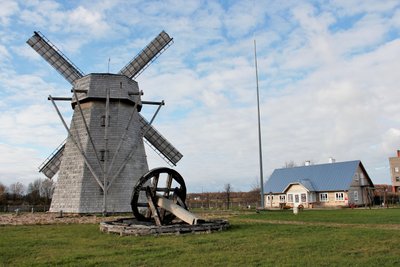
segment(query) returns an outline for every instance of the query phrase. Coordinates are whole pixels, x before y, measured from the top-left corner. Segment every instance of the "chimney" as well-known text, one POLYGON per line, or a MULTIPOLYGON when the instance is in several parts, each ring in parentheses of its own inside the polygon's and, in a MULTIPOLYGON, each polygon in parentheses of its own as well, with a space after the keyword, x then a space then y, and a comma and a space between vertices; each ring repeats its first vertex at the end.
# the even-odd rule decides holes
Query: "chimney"
POLYGON ((397 150, 397 157, 400 157, 400 150, 397 150))
POLYGON ((335 163, 336 161, 333 157, 329 157, 329 163, 335 163))

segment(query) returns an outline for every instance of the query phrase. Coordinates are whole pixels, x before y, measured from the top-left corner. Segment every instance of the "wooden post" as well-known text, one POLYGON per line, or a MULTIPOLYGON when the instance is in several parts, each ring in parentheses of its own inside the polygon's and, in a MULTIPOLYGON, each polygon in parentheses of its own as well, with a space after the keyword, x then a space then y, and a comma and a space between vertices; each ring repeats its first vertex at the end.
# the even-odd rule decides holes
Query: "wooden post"
POLYGON ((151 209, 153 217, 155 220, 157 226, 161 226, 162 225, 161 222, 160 217, 155 200, 154 196, 152 194, 151 190, 149 186, 147 186, 146 189, 146 195, 148 200, 149 208, 151 209))

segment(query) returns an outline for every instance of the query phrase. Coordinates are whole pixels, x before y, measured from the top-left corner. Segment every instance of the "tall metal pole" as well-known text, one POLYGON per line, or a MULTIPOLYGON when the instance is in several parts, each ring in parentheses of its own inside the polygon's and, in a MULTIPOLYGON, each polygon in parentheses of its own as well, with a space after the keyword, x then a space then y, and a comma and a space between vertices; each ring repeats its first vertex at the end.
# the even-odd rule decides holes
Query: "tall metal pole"
POLYGON ((263 184, 264 186, 263 177, 263 165, 262 152, 261 131, 260 112, 259 93, 258 72, 257 60, 256 45, 256 41, 254 38, 254 47, 255 65, 256 79, 257 97, 257 101, 258 121, 258 127, 259 155, 260 175, 260 186, 261 208, 265 208, 264 203, 264 191, 263 184))

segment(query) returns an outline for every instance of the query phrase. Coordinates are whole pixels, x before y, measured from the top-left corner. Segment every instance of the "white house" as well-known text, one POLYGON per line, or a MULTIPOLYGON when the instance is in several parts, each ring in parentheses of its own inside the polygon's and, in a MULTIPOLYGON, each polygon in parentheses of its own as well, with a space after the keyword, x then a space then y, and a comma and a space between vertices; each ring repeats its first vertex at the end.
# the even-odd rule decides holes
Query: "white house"
POLYGON ((320 207, 359 206, 372 204, 373 198, 373 184, 361 161, 357 160, 356 161, 338 162, 323 164, 289 168, 275 169, 268 181, 264 184, 265 202, 265 208, 274 208, 287 206, 291 207, 301 205, 306 208, 320 207))

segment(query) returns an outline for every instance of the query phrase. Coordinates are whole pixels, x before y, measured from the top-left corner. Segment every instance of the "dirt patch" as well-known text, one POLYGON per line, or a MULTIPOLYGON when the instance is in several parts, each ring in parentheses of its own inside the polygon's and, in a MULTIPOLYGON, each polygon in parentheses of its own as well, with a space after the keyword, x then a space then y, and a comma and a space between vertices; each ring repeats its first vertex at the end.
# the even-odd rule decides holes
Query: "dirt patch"
POLYGON ((19 214, 0 214, 0 226, 11 225, 36 225, 59 224, 97 224, 101 222, 108 221, 116 220, 127 216, 110 216, 106 217, 94 215, 73 215, 67 214, 62 217, 59 216, 59 214, 51 213, 21 213, 19 214))

